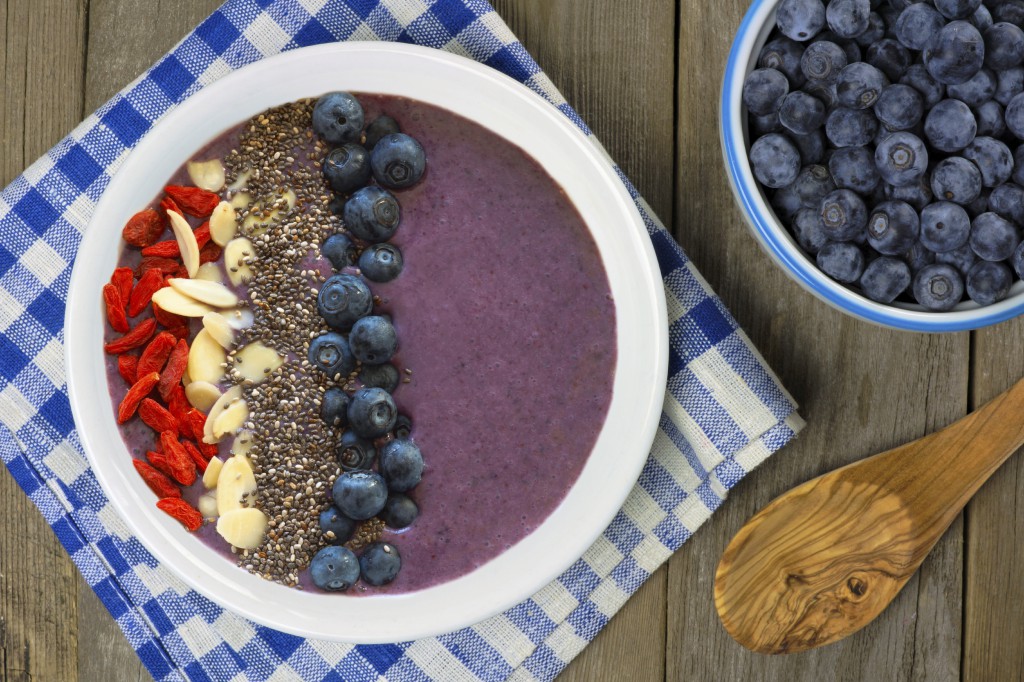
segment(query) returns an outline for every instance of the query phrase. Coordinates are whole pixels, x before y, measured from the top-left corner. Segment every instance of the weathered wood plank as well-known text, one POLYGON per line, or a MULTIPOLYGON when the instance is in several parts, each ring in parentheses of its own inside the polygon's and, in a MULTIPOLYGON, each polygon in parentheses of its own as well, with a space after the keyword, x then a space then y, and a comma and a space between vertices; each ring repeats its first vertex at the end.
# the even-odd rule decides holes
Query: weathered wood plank
POLYGON ((892 332, 850 319, 814 299, 789 280, 760 250, 745 225, 728 188, 718 143, 717 100, 730 40, 750 2, 742 0, 686 6, 680 19, 676 225, 679 240, 798 400, 809 423, 803 435, 741 484, 709 524, 669 564, 669 627, 667 679, 739 679, 762 680, 823 679, 957 679, 959 670, 960 626, 961 527, 958 521, 890 609, 866 629, 833 646, 790 657, 770 658, 749 653, 733 642, 719 625, 712 598, 714 568, 727 543, 746 519, 777 495, 814 475, 915 438, 953 421, 967 410, 968 335, 929 336, 892 332))

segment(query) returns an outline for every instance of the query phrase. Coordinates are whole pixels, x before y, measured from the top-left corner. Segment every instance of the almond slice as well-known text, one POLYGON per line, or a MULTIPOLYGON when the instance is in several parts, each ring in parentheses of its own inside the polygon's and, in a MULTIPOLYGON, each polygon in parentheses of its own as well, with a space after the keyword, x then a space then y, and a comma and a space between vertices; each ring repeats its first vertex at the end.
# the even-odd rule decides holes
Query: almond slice
POLYGON ((208 263, 201 264, 195 277, 196 280, 210 281, 219 283, 223 283, 223 278, 221 269, 218 263, 214 262, 206 262, 208 263))
POLYGON ((253 508, 244 508, 230 511, 219 517, 216 527, 217 532, 230 544, 236 548, 250 550, 256 549, 262 542, 267 528, 268 520, 265 514, 261 510, 253 508))
POLYGON ((223 513, 248 506, 250 497, 257 491, 257 485, 252 467, 247 457, 241 456, 234 456, 225 461, 218 477, 216 488, 219 512, 223 513))
POLYGON ((223 308, 235 307, 239 301, 238 296, 223 284, 204 280, 180 278, 170 278, 168 282, 172 288, 187 296, 212 307, 223 308))
POLYGON ((202 494, 198 500, 198 509, 204 518, 211 519, 218 517, 218 508, 215 494, 211 493, 202 494))
POLYGON ((222 316, 226 319, 231 327, 236 330, 241 330, 249 328, 254 323, 254 316, 251 310, 245 307, 228 310, 224 310, 220 311, 222 316))
POLYGON ((205 381, 194 381, 185 387, 185 395, 191 405, 203 413, 207 413, 221 396, 221 391, 215 384, 205 381))
POLYGON ((214 210, 209 219, 209 224, 211 239, 218 245, 223 246, 227 244, 235 235, 237 227, 236 222, 236 212, 234 207, 228 201, 222 201, 214 210))
POLYGON ((199 331, 193 341, 189 351, 187 369, 192 382, 204 381, 215 385, 223 376, 225 371, 226 353, 222 346, 214 340, 205 329, 199 331))
POLYGON ((250 381, 254 385, 262 382, 284 363, 284 358, 276 351, 257 341, 247 345, 238 351, 234 357, 233 370, 243 381, 250 381))
POLYGON ((187 165, 187 171, 194 185, 208 191, 214 192, 218 192, 224 187, 225 179, 225 171, 220 159, 212 159, 207 161, 199 162, 190 161, 187 165))
POLYGON ((248 181, 252 174, 251 168, 241 172, 236 177, 235 181, 230 184, 227 189, 230 191, 235 192, 247 186, 248 181))
POLYGON ((168 211, 171 227, 177 241, 184 265, 190 278, 194 277, 200 265, 200 257, 198 244, 192 229, 183 217, 174 211, 168 211))
POLYGON ((214 490, 217 486, 219 476, 225 462, 217 457, 213 457, 208 463, 207 468, 203 475, 202 481, 204 486, 209 490, 214 490))
POLYGON ((231 197, 230 202, 231 206, 237 210, 242 210, 247 208, 252 201, 251 195, 247 192, 240 192, 231 197))
POLYGON ((219 442, 219 439, 215 438, 213 434, 213 425, 221 413, 231 404, 239 399, 242 394, 242 387, 237 384, 226 391, 211 408, 207 416, 204 428, 203 443, 212 444, 219 442))
POLYGON ((229 406, 220 413, 216 419, 213 426, 213 436, 219 440, 227 435, 236 433, 245 423, 249 418, 250 414, 248 406, 244 399, 240 399, 229 406))
POLYGON ((231 453, 236 456, 246 457, 252 446, 253 442, 253 433, 248 430, 242 430, 237 433, 232 444, 231 453))
POLYGON ((231 348, 234 344, 235 330, 224 316, 217 312, 212 312, 205 315, 202 320, 205 330, 226 350, 231 348))
POLYGON ((152 300, 164 311, 186 317, 201 317, 214 310, 210 306, 182 293, 176 289, 168 286, 160 289, 153 294, 152 300))
POLYGON ((224 248, 223 258, 229 280, 233 285, 238 286, 251 280, 253 275, 252 269, 246 261, 255 258, 256 253, 252 242, 243 236, 230 241, 224 248))

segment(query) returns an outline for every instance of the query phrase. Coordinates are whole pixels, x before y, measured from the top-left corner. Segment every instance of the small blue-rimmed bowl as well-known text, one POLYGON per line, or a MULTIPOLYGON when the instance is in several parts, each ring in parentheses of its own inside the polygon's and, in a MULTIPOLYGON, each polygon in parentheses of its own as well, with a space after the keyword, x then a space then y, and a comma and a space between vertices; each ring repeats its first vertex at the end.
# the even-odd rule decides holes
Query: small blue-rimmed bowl
POLYGON ((750 143, 747 122, 747 111, 740 98, 744 79, 756 66, 757 59, 775 24, 775 9, 779 0, 754 0, 738 30, 729 57, 724 76, 720 107, 720 124, 721 142, 729 179, 738 203, 760 245, 784 271, 805 289, 826 303, 857 318, 896 329, 926 332, 944 332, 976 329, 1001 322, 1024 313, 1024 282, 1016 281, 1007 299, 992 305, 982 307, 970 301, 963 302, 950 312, 929 312, 919 305, 899 302, 889 305, 874 302, 853 289, 836 282, 820 271, 813 260, 802 250, 776 215, 763 191, 754 178, 748 159, 750 143))

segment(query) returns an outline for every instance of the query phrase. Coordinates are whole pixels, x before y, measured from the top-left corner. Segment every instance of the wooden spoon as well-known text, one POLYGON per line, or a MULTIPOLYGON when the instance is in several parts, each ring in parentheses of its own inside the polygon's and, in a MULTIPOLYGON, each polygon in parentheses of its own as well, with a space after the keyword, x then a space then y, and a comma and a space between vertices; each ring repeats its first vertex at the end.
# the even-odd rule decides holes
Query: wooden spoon
POLYGON ((981 485, 1024 443, 1024 384, 1022 380, 982 408, 938 432, 813 479, 776 498, 742 527, 725 551, 715 574, 715 604, 727 632, 741 644, 756 652, 774 654, 798 652, 831 643, 861 629, 881 613, 918 568, 924 558, 981 485))

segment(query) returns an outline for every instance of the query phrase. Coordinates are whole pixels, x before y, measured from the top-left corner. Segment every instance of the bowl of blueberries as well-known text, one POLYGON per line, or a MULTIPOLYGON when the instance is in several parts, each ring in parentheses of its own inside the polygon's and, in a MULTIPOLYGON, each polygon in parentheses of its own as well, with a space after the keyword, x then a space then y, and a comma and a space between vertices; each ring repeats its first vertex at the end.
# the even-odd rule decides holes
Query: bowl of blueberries
POLYGON ((725 71, 721 105, 721 137, 728 175, 738 202, 762 248, 798 283, 825 302, 860 319, 898 329, 932 332, 978 329, 1024 313, 1024 2, 1013 0, 754 0, 738 31, 725 71))

